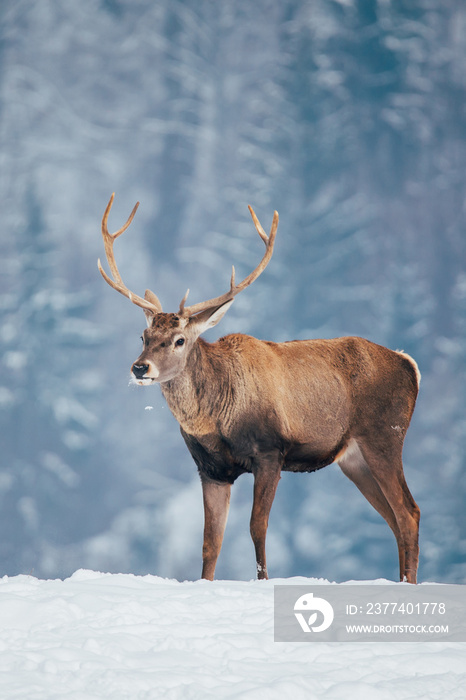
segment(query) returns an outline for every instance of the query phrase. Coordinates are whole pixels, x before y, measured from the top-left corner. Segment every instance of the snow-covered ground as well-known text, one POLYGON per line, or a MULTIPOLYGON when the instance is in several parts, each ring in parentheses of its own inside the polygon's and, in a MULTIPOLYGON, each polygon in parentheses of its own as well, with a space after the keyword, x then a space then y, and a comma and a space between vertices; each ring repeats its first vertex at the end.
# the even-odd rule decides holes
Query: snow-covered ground
POLYGON ((41 580, 25 575, 0 579, 0 699, 38 700, 151 699, 184 700, 236 698, 253 699, 395 700, 464 700, 466 696, 466 643, 335 643, 329 644, 273 643, 273 583, 327 583, 321 580, 299 578, 261 582, 215 581, 178 582, 153 576, 114 575, 80 570, 67 580, 41 580))

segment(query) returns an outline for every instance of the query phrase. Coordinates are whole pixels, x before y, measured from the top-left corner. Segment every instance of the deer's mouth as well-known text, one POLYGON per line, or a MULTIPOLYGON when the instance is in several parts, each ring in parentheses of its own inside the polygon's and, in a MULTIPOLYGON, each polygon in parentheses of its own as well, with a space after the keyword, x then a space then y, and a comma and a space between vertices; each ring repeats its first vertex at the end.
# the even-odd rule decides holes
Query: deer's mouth
POLYGON ((130 379, 130 384, 134 385, 135 384, 139 386, 148 386, 157 380, 156 379, 150 377, 136 378, 133 374, 130 379))

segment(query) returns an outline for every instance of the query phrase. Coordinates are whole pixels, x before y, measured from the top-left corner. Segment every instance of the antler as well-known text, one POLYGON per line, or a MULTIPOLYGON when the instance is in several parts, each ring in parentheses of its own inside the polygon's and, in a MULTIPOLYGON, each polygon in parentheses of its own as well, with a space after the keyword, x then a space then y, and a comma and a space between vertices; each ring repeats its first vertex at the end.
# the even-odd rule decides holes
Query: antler
POLYGON ((113 234, 109 233, 107 226, 108 217, 112 206, 115 194, 113 192, 105 211, 102 220, 102 234, 104 242, 106 255, 113 279, 111 279, 103 269, 99 258, 98 265, 99 270, 106 281, 110 286, 128 298, 136 305, 155 314, 162 312, 162 307, 156 295, 146 289, 146 298, 143 298, 130 291, 123 282, 114 257, 113 246, 115 239, 125 232, 131 223, 139 206, 139 202, 137 202, 125 224, 117 231, 113 234))
MULTIPOLYGON (((266 248, 263 258, 255 269, 239 284, 235 284, 235 269, 233 265, 229 291, 215 298, 189 306, 184 306, 190 290, 188 289, 180 304, 179 314, 185 317, 190 317, 212 307, 220 306, 231 300, 259 277, 268 264, 272 256, 279 216, 275 210, 270 232, 267 236, 251 206, 248 207, 257 232, 265 244, 266 248)), ((140 202, 137 202, 125 224, 116 233, 110 234, 107 226, 108 218, 114 199, 113 193, 106 208, 102 220, 102 232, 107 260, 112 274, 111 279, 103 269, 99 258, 98 263, 98 268, 106 282, 113 288, 128 298, 136 305, 154 314, 162 313, 162 306, 156 295, 148 289, 145 293, 145 298, 140 297, 129 290, 123 282, 114 257, 113 246, 114 242, 131 224, 140 202)))
POLYGON ((218 297, 189 306, 184 306, 189 293, 189 288, 180 304, 179 313, 185 317, 189 317, 200 312, 213 307, 219 306, 231 300, 259 277, 268 264, 272 256, 275 238, 277 230, 279 217, 275 210, 269 236, 265 232, 260 223, 252 207, 248 205, 248 207, 256 229, 259 235, 265 244, 266 248, 265 254, 257 267, 241 282, 237 285, 235 282, 235 269, 233 265, 229 291, 218 297))

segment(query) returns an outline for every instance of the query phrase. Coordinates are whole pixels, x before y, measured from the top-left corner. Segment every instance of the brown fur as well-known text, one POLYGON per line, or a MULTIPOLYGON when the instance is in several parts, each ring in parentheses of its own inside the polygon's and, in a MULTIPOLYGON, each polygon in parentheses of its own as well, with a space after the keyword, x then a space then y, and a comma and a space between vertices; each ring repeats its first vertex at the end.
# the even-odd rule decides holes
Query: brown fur
POLYGON ((358 337, 274 343, 239 334, 228 335, 211 344, 198 337, 204 329, 205 317, 176 322, 174 314, 157 314, 150 328, 144 332, 146 348, 134 365, 148 367, 147 376, 155 369, 164 395, 181 428, 182 435, 198 467, 203 487, 205 518, 203 578, 213 578, 227 516, 231 485, 242 473, 252 472, 255 480, 253 508, 251 518, 251 535, 255 544, 258 577, 266 578, 265 539, 269 515, 281 471, 311 472, 336 461, 391 527, 398 542, 401 578, 415 583, 418 557, 418 532, 419 512, 404 479, 401 455, 404 438, 412 416, 418 390, 418 369, 413 359, 358 337), (185 341, 182 352, 174 344, 181 334, 185 341))
POLYGON ((166 332, 180 328, 180 319, 179 315, 172 313, 159 313, 155 315, 154 314, 151 326, 152 330, 159 332, 166 332))

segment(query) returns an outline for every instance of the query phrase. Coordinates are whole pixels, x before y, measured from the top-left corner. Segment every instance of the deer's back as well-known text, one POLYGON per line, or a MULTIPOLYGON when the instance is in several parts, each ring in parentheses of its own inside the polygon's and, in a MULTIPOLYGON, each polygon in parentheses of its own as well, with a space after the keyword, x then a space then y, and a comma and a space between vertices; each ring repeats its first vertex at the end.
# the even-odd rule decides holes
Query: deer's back
POLYGON ((295 425, 299 425, 298 414, 305 420, 308 414, 315 420, 316 414, 326 412, 339 416, 345 407, 344 413, 355 418, 369 404, 383 413, 394 403, 410 405, 417 395, 417 368, 415 362, 405 354, 391 350, 359 337, 291 341, 280 343, 259 340, 250 336, 236 334, 220 339, 217 344, 229 361, 229 366, 233 373, 232 382, 244 393, 243 400, 245 405, 259 403, 264 405, 280 407, 295 418, 295 425))

